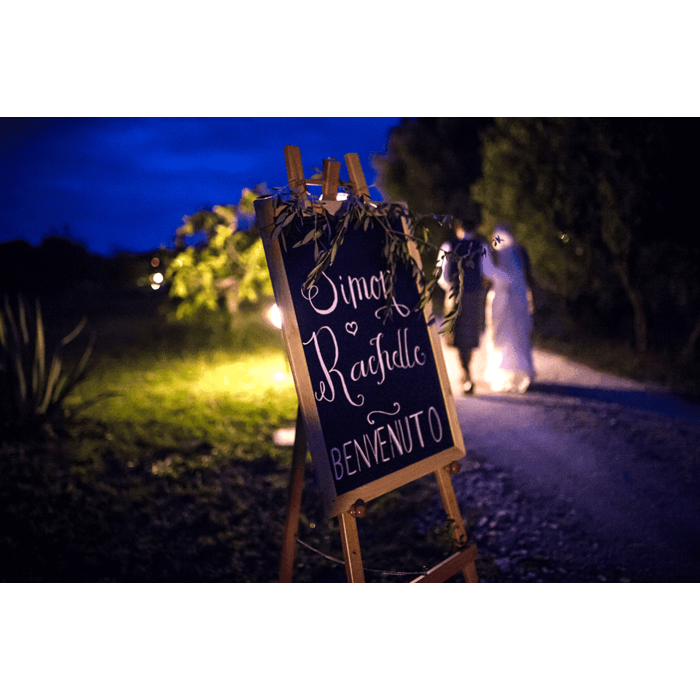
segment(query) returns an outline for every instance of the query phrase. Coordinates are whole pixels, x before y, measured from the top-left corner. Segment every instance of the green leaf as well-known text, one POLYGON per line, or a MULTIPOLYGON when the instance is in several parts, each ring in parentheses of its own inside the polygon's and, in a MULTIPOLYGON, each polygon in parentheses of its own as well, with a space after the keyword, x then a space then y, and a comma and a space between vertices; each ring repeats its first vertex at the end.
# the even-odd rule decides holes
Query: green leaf
POLYGON ((302 240, 297 243, 292 247, 297 248, 307 244, 312 240, 316 238, 315 234, 317 233, 315 229, 308 233, 302 240))

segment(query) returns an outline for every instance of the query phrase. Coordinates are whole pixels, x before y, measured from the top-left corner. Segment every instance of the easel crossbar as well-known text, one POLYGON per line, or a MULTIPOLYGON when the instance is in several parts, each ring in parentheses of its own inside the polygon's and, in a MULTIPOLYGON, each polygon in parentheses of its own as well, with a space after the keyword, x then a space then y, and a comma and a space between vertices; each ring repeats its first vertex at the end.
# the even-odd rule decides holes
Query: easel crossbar
POLYGON ((411 581, 411 583, 434 583, 443 582, 474 564, 477 554, 477 549, 475 544, 467 549, 456 553, 431 569, 425 574, 411 581))

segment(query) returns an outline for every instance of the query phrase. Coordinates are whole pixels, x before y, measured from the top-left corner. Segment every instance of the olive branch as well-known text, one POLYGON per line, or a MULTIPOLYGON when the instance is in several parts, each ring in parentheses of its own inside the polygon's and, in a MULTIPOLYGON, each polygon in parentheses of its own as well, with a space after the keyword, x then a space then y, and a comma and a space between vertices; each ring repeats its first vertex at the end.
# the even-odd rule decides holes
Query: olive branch
POLYGON ((294 248, 314 244, 314 266, 308 274, 304 284, 305 289, 313 287, 334 261, 348 231, 361 229, 367 231, 371 226, 378 225, 384 232, 383 255, 386 267, 385 280, 387 303, 383 311, 384 321, 391 316, 396 292, 395 285, 397 269, 401 266, 410 270, 419 290, 419 301, 414 310, 422 312, 433 297, 445 263, 449 259, 457 263, 457 279, 448 297, 454 301, 453 307, 444 319, 440 333, 450 333, 461 311, 465 266, 474 268, 476 255, 485 255, 485 251, 471 245, 465 255, 440 250, 436 264, 428 275, 412 254, 409 242, 414 243, 419 253, 429 248, 439 250, 429 239, 428 219, 434 221, 443 227, 452 228, 455 220, 451 216, 417 215, 404 204, 396 203, 374 202, 364 195, 358 196, 351 191, 336 213, 329 213, 318 200, 305 200, 294 193, 288 193, 285 188, 274 197, 276 216, 270 237, 273 241, 278 239, 285 251, 290 243, 294 248))

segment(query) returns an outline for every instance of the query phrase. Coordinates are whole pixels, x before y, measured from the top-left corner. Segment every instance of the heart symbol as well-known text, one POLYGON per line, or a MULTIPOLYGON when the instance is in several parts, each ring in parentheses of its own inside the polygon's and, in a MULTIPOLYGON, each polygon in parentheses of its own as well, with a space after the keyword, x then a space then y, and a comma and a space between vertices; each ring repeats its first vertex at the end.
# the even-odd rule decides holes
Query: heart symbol
POLYGON ((346 331, 352 335, 355 336, 357 332, 358 328, 358 327, 357 323, 353 321, 354 322, 347 322, 345 325, 346 331))

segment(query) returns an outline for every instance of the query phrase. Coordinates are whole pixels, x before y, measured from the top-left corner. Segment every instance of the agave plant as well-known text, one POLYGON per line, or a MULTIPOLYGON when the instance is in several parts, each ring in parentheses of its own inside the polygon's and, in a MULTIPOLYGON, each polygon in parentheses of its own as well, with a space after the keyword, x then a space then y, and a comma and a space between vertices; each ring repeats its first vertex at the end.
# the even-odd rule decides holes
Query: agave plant
POLYGON ((63 401, 84 375, 94 342, 92 337, 78 361, 68 364, 60 353, 83 331, 86 324, 85 318, 57 344, 48 363, 45 332, 40 303, 36 300, 33 318, 28 314, 24 299, 19 295, 15 314, 6 295, 4 302, 4 308, 0 308, 0 431, 11 429, 20 429, 47 423, 55 416, 63 401))

